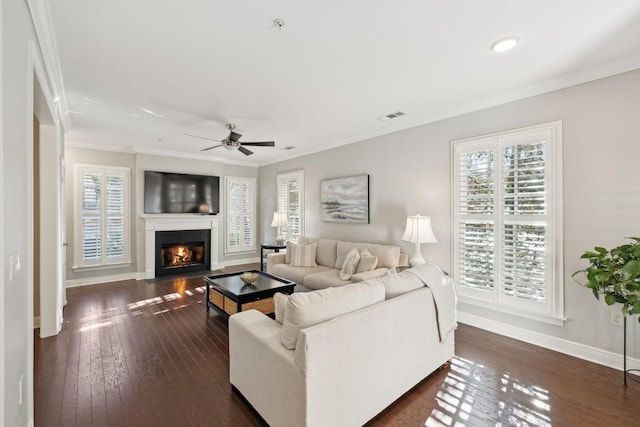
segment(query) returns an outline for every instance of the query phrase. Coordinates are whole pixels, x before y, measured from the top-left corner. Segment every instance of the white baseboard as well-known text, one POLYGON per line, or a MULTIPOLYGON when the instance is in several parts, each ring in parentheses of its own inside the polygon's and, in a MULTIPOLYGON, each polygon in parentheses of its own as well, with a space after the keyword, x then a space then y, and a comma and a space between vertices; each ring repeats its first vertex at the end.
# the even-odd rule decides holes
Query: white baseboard
POLYGON ((34 329, 39 329, 40 327, 41 320, 40 316, 36 316, 35 318, 34 316, 34 329))
MULTIPOLYGON (((457 316, 459 322, 518 340, 542 347, 622 371, 624 366, 623 359, 623 355, 594 347, 512 326, 504 323, 488 319, 478 316, 458 311, 457 316)), ((640 369, 640 359, 627 357, 627 369, 640 369)))
POLYGON ((226 261, 221 265, 221 269, 227 266, 233 266, 247 264, 259 263, 261 258, 257 257, 251 257, 253 258, 236 259, 236 260, 226 261))
MULTIPOLYGON (((66 280, 65 285, 67 288, 113 282, 127 280, 144 280, 148 279, 147 272, 138 272, 136 273, 125 273, 121 274, 95 277, 83 279, 66 280)), ((259 257, 251 257, 253 258, 237 259, 239 260, 228 261, 214 265, 215 269, 222 269, 226 266, 232 266, 245 264, 258 263, 260 262, 259 257)))
POLYGON ((114 275, 102 276, 89 278, 85 279, 81 279, 67 280, 65 283, 66 287, 69 288, 88 285, 92 285, 126 280, 138 280, 138 273, 133 272, 131 273, 126 273, 114 275))

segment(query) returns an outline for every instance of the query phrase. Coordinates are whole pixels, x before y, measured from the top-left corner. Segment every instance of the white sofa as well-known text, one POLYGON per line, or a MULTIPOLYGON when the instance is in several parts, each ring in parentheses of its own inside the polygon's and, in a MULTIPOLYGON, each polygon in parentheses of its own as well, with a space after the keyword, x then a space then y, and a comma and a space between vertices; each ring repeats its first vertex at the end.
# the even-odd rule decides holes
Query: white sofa
POLYGON ((229 320, 230 382, 272 427, 358 426, 364 424, 410 389, 454 356, 455 296, 452 283, 438 269, 431 268, 430 274, 416 274, 413 269, 342 287, 295 294, 287 298, 284 313, 281 307, 276 307, 276 320, 252 309, 232 315, 229 320), (427 288, 422 280, 432 282, 427 288), (436 295, 440 295, 439 302, 433 302, 436 295))
POLYGON ((349 283, 367 280, 385 275, 391 268, 408 266, 408 258, 406 254, 400 252, 400 247, 392 245, 386 245, 367 243, 342 241, 334 239, 324 239, 301 236, 298 241, 298 245, 307 246, 314 245, 315 257, 311 263, 303 266, 294 266, 291 262, 292 242, 288 242, 286 253, 272 253, 267 255, 267 273, 272 274, 296 282, 296 292, 342 286, 349 283), (356 264, 356 270, 352 276, 345 280, 340 277, 340 272, 349 252, 354 249, 360 252, 366 250, 369 254, 377 259, 375 268, 362 271, 359 268, 362 262, 356 264))

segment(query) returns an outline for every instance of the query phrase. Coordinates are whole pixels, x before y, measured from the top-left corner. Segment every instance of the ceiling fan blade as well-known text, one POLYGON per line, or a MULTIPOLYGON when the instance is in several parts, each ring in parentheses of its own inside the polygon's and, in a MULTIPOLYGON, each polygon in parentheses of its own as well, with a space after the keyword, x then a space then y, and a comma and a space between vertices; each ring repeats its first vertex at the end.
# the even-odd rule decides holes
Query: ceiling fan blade
POLYGON ((213 146, 202 149, 200 150, 203 151, 207 151, 212 149, 215 148, 223 146, 222 144, 214 146, 213 146))
POLYGON ((216 139, 200 136, 186 133, 183 135, 193 137, 206 140, 218 142, 223 142, 221 141, 216 139))
POLYGON ((266 146, 271 147, 275 146, 275 145, 274 141, 264 141, 262 142, 241 142, 240 144, 244 146, 266 146))
POLYGON ((242 146, 240 146, 239 145, 238 150, 247 156, 252 155, 253 153, 253 152, 247 149, 242 146))
POLYGON ((228 138, 230 141, 237 142, 242 136, 241 134, 231 131, 228 138))

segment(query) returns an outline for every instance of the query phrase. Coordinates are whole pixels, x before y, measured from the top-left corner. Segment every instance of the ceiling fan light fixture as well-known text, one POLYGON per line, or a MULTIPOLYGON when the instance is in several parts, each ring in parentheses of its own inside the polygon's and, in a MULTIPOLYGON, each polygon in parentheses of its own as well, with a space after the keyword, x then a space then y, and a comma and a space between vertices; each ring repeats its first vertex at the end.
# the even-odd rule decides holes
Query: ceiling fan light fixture
POLYGON ((519 42, 519 38, 514 36, 510 36, 498 40, 491 44, 491 50, 497 53, 505 52, 510 50, 514 48, 519 42))

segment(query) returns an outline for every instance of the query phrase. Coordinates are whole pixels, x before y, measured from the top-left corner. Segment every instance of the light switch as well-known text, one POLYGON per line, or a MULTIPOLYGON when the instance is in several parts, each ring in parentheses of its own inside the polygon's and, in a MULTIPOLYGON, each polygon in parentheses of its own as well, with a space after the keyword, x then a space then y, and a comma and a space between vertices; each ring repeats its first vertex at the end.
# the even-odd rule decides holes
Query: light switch
POLYGON ((22 268, 21 264, 20 253, 16 252, 10 256, 10 281, 11 281, 16 277, 18 273, 22 268))

